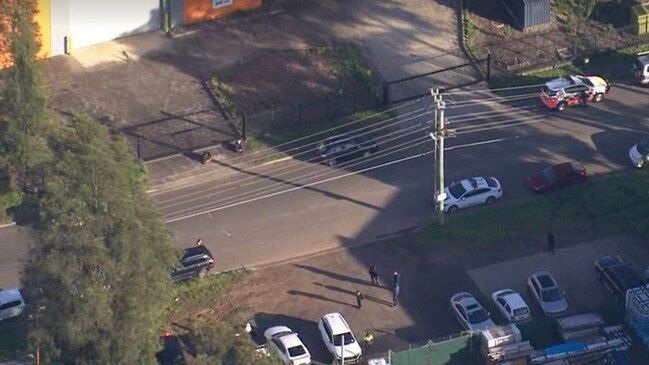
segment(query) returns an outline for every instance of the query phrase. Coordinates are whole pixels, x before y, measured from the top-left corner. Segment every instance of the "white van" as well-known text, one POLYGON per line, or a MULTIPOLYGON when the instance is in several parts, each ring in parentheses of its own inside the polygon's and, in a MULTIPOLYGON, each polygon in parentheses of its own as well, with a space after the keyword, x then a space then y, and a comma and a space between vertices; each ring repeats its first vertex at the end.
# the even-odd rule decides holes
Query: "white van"
POLYGON ((320 318, 318 325, 322 337, 328 350, 334 357, 336 361, 340 362, 344 356, 344 364, 360 362, 362 351, 360 345, 354 336, 348 324, 340 313, 329 313, 320 318))
POLYGON ((0 321, 6 319, 18 316, 22 313, 25 307, 25 303, 21 293, 18 288, 13 288, 15 289, 0 290, 0 321))

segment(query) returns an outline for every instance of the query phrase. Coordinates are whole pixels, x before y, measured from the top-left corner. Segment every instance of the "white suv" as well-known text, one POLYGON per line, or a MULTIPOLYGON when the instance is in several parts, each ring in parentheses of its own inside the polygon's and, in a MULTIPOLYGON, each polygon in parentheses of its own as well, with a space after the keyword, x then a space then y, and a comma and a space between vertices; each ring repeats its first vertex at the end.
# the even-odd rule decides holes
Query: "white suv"
POLYGON ((16 288, 17 289, 12 289, 4 290, 0 289, 0 321, 6 319, 18 316, 22 313, 25 307, 25 303, 20 290, 16 288))
POLYGON ((349 326, 343 316, 339 313, 329 313, 320 318, 318 325, 322 338, 330 353, 334 356, 335 360, 340 362, 344 356, 344 363, 358 363, 362 354, 361 348, 359 344, 356 340, 349 326))

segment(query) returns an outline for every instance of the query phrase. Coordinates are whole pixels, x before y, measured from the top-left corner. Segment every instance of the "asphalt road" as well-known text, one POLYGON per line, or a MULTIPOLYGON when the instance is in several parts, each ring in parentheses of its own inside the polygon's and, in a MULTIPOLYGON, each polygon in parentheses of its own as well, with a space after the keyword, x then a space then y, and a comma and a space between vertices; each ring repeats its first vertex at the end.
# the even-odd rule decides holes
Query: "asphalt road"
MULTIPOLYGON (((200 238, 216 254, 217 269, 224 270, 275 263, 338 248, 367 243, 412 229, 433 216, 432 196, 434 188, 434 158, 429 152, 433 144, 426 132, 430 114, 400 123, 401 128, 373 159, 355 166, 330 168, 309 161, 304 157, 250 170, 236 172, 211 182, 188 186, 154 196, 158 208, 169 222, 168 226, 175 233, 178 246, 185 246, 200 238), (349 172, 405 158, 403 162, 340 178, 349 172), (380 155, 395 150, 391 155, 380 155), (406 136, 404 130, 413 132, 406 136)), ((489 175, 499 177, 504 187, 503 203, 529 196, 524 186, 525 177, 548 163, 575 160, 582 161, 593 176, 631 168, 627 156, 628 149, 644 134, 649 134, 649 90, 627 85, 615 85, 604 102, 576 108, 560 113, 544 109, 535 95, 528 99, 491 102, 485 94, 467 93, 446 97, 449 127, 456 130, 456 137, 447 139, 446 182, 469 176, 489 175), (475 99, 484 99, 484 103, 474 104, 475 99)), ((0 230, 0 287, 17 285, 19 259, 24 255, 26 238, 16 227, 0 230)), ((518 94, 536 94, 537 90, 519 90, 518 94)), ((424 104, 409 108, 427 110, 424 104)))

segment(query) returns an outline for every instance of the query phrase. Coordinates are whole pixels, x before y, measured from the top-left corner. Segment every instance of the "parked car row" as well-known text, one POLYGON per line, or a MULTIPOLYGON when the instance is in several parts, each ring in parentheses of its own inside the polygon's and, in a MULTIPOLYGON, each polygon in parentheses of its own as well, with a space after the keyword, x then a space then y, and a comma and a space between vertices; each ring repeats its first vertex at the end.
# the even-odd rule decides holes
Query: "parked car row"
MULTIPOLYGON (((627 290, 647 284, 635 271, 628 262, 623 261, 619 255, 601 257, 594 262, 595 273, 598 280, 611 292, 615 299, 621 301, 625 299, 627 290)), ((538 271, 530 275, 527 280, 527 288, 531 298, 545 316, 558 317, 568 312, 568 302, 564 293, 550 272, 546 271, 538 271)), ((452 296, 450 300, 450 306, 453 313, 464 329, 471 331, 479 331, 495 326, 490 314, 473 295, 467 292, 461 292, 452 296)), ((517 292, 511 289, 501 289, 492 293, 491 300, 498 311, 507 322, 517 324, 529 322, 532 318, 532 312, 522 296, 517 292)))
MULTIPOLYGON (((319 319, 318 323, 318 327, 322 340, 329 351, 337 362, 342 362, 344 357, 344 363, 359 363, 362 353, 361 347, 347 322, 340 313, 335 312, 326 314, 319 319)), ((285 326, 275 326, 267 329, 263 334, 270 345, 286 365, 307 365, 311 363, 311 357, 310 353, 297 333, 285 326)))

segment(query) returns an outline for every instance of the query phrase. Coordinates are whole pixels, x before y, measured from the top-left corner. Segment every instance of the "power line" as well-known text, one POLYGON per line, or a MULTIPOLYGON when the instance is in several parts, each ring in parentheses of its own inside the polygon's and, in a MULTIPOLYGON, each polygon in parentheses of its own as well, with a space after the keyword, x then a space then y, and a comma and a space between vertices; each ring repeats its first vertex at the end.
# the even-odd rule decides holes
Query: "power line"
MULTIPOLYGON (((304 184, 294 187, 260 196, 247 198, 247 199, 235 202, 229 203, 225 205, 208 208, 198 212, 190 213, 186 215, 178 217, 172 217, 165 220, 166 223, 171 223, 179 220, 191 218, 200 215, 210 213, 216 211, 221 210, 267 198, 310 187, 336 180, 353 175, 373 170, 379 168, 388 166, 422 156, 431 153, 429 152, 425 152, 423 153, 391 161, 359 170, 336 176, 317 181, 304 184)), ((428 137, 420 137, 421 141, 405 148, 391 152, 380 157, 382 157, 429 142, 428 137)), ((174 213, 179 213, 191 210, 189 209, 185 209, 174 213)), ((196 208, 200 208, 208 204, 205 204, 196 208)))
MULTIPOLYGON (((289 181, 276 182, 237 194, 229 196, 225 198, 200 205, 197 207, 202 207, 208 205, 237 198, 244 197, 251 194, 266 190, 274 186, 289 184, 297 184, 306 179, 309 178, 309 179, 329 174, 330 170, 323 171, 321 170, 317 170, 313 172, 299 176, 289 181)), ((365 163, 411 147, 407 146, 414 140, 408 140, 408 141, 392 146, 375 154, 368 158, 355 159, 346 163, 340 164, 340 167, 347 168, 355 166, 361 163, 365 163)), ((183 200, 183 202, 167 206, 159 209, 162 210, 187 202, 187 200, 183 200)), ((409 134, 426 131, 428 127, 424 127, 413 131, 409 134)), ((195 209, 195 206, 178 211, 180 212, 195 209)), ((266 180, 257 182, 253 183, 266 183, 266 180)), ((228 191, 218 191, 219 195, 228 191)), ((427 135, 421 138, 427 139, 427 135)), ((277 175, 270 178, 277 178, 277 175)), ((192 199, 188 201, 193 201, 197 199, 192 199)))
MULTIPOLYGON (((209 189, 196 192, 177 197, 159 201, 163 209, 169 207, 163 204, 178 200, 183 200, 178 204, 182 204, 187 202, 186 198, 192 196, 212 191, 226 192, 248 186, 245 182, 256 179, 256 176, 249 176, 243 179, 213 187, 209 189), (223 188, 228 186, 233 184, 235 188, 223 190, 223 188)), ((403 137, 410 133, 404 133, 405 131, 418 126, 414 125, 400 130, 383 135, 375 139, 375 142, 380 145, 403 137)), ((303 166, 293 169, 291 165, 273 168, 263 173, 268 174, 285 170, 285 171, 279 174, 273 175, 274 178, 308 168, 309 166, 303 166)), ((402 122, 430 114, 430 112, 425 112, 400 121, 402 122)), ((307 163, 319 160, 322 157, 316 156, 303 161, 307 163)), ((230 173, 221 177, 225 177, 240 173, 239 171, 230 171, 230 173)), ((338 157, 344 157, 355 152, 355 150, 341 155, 338 157)), ((292 156, 293 160, 300 154, 292 156)), ((252 172, 253 169, 247 169, 247 172, 252 172)), ((312 152, 310 149, 304 152, 312 152)), ((191 199, 188 201, 192 201, 195 199, 191 199)))

